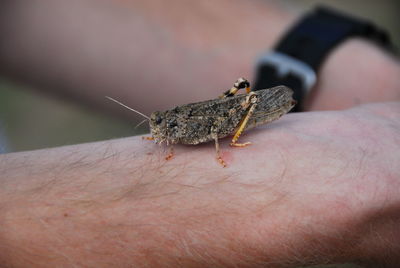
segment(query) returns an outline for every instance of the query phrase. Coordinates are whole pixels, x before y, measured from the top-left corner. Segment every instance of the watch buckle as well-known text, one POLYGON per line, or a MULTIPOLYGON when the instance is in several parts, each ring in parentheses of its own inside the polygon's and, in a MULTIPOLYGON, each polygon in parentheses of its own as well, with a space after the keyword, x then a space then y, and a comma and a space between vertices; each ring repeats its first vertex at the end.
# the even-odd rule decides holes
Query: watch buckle
POLYGON ((316 74, 314 70, 307 64, 297 59, 292 57, 285 54, 274 51, 272 51, 261 56, 257 62, 257 66, 262 65, 271 65, 276 67, 276 71, 279 78, 283 78, 290 73, 299 77, 303 84, 303 88, 307 91, 304 93, 308 93, 316 83, 316 74))

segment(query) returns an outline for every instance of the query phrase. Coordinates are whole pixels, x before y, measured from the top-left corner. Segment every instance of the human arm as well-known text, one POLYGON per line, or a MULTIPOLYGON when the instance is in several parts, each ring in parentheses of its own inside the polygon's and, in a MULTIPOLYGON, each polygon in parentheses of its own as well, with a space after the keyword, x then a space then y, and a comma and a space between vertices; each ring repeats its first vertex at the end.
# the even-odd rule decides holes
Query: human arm
MULTIPOLYGON (((3 171, 2 204, 2 240, 2 257, 5 261, 18 262, 22 267, 27 262, 51 265, 51 261, 80 262, 87 261, 129 265, 169 261, 174 264, 185 261, 195 264, 216 259, 225 262, 238 260, 283 263, 295 259, 300 263, 311 256, 324 262, 328 259, 335 261, 376 257, 389 256, 396 257, 398 236, 392 228, 397 225, 398 205, 391 191, 397 190, 395 165, 380 166, 398 150, 391 134, 398 132, 389 119, 383 132, 380 124, 372 125, 364 132, 365 118, 357 133, 341 133, 343 146, 334 142, 341 131, 357 129, 354 124, 359 121, 342 121, 353 112, 289 115, 269 127, 273 129, 242 136, 259 145, 223 154, 229 165, 229 171, 223 169, 214 162, 212 146, 176 147, 176 159, 163 163, 163 153, 158 154, 160 162, 145 153, 157 153, 156 147, 147 152, 142 141, 136 139, 2 156, 3 171), (344 169, 346 161, 349 165, 347 171, 357 170, 357 162, 368 168, 378 168, 371 173, 377 176, 365 180, 344 180, 349 173, 335 171, 344 169), (366 143, 366 132, 381 139, 363 151, 354 148, 354 142, 366 143), (176 240, 190 241, 187 253, 171 247, 176 240), (138 196, 146 191, 160 196, 146 205, 138 196), (128 201, 113 202, 113 197, 128 192, 128 201), (282 129, 288 121, 304 128, 282 129), (196 232, 182 235, 182 224, 196 232), (311 177, 317 171, 327 172, 327 176, 311 177), (362 156, 365 150, 367 162, 355 161, 362 156), (299 176, 278 176, 289 171, 299 176), (360 202, 354 202, 355 193, 359 193, 360 202), (267 173, 265 185, 256 182, 263 179, 267 173), (192 185, 197 183, 201 186, 198 192, 192 185), (143 211, 130 210, 145 205, 143 211), (276 154, 287 159, 276 161, 276 154), (327 185, 320 177, 329 177, 327 185), (158 165, 163 174, 156 173, 158 165), (342 231, 337 225, 350 229, 342 231), (149 176, 135 176, 141 172, 149 176), (170 218, 173 224, 164 224, 170 218), (213 258, 203 257, 214 253, 213 258), (356 243, 354 250, 348 248, 356 243), (308 144, 297 143, 306 140, 308 144), (264 169, 259 168, 260 163, 264 165, 264 169), (131 226, 137 227, 133 233, 131 226)), ((144 104, 160 106, 159 101, 167 98, 158 91, 151 93, 152 101, 147 104, 149 95, 133 89, 159 89, 140 81, 149 71, 161 73, 164 93, 176 88, 179 93, 202 94, 202 90, 191 90, 199 86, 212 98, 227 86, 225 82, 247 74, 248 69, 240 64, 250 66, 254 63, 240 47, 197 54, 187 46, 166 55, 184 56, 175 62, 168 58, 165 65, 152 61, 151 66, 132 63, 128 55, 133 43, 124 38, 117 43, 122 64, 113 57, 105 62, 103 56, 110 53, 101 53, 85 63, 76 60, 86 58, 86 53, 80 53, 80 41, 74 48, 73 35, 64 35, 65 49, 59 49, 58 43, 44 42, 57 52, 55 57, 44 56, 42 49, 26 50, 27 54, 9 53, 21 57, 7 65, 20 70, 19 75, 30 75, 33 69, 38 75, 32 76, 54 89, 63 84, 59 91, 90 100, 95 95, 103 102, 103 96, 111 91, 122 95, 115 95, 141 111, 144 104), (69 58, 70 68, 60 68, 58 62, 68 48, 79 54, 69 58), (191 59, 211 59, 213 65, 191 59), (141 67, 138 77, 134 76, 137 65, 141 67)), ((347 64, 331 65, 336 75, 330 86, 343 82, 342 88, 348 88, 336 104, 344 100, 354 100, 347 95, 354 90, 360 90, 364 98, 371 90, 384 100, 395 99, 391 93, 398 93, 398 86, 391 87, 386 83, 400 77, 386 71, 388 58, 383 58, 382 65, 370 64, 377 68, 360 77, 348 53, 341 56, 348 60, 347 64), (390 95, 379 95, 381 87, 390 95), (353 78, 351 85, 344 83, 353 78)), ((262 50, 277 41, 269 35, 258 35, 268 41, 250 42, 245 38, 241 42, 258 46, 262 50)), ((237 33, 245 35, 250 27, 246 26, 218 45, 235 45, 237 33)), ((97 39, 89 36, 84 39, 92 49, 94 43, 104 44, 103 52, 116 51, 97 39)), ((256 16, 260 26, 281 33, 280 24, 260 23, 261 17, 256 16)), ((184 94, 166 94, 174 97, 168 107, 188 100, 184 94)), ((124 23, 112 26, 112 19, 103 22, 111 34, 124 23)), ((34 49, 36 44, 28 42, 16 43, 34 49)), ((271 15, 262 18, 286 18, 271 11, 271 15)), ((172 44, 182 44, 182 39, 170 39, 172 44)), ((42 33, 43 22, 33 28, 42 33)), ((84 37, 93 30, 88 23, 84 37)), ((359 111, 358 118, 372 114, 359 111)), ((107 35, 103 26, 98 36, 107 35)), ((246 21, 241 19, 237 27, 246 25, 246 21)), ((194 100, 205 99, 197 95, 192 95, 194 100)), ((60 21, 66 17, 54 15, 60 21)), ((67 5, 78 2, 62 1, 67 5)), ((23 7, 33 7, 24 2, 23 7)), ((325 79, 332 77, 326 72, 325 79)), ((362 53, 360 57, 371 58, 362 53)), ((352 48, 358 53, 363 50, 352 48)))
MULTIPOLYGON (((20 1, 3 1, 0 32, 6 41, 0 48, 0 68, 3 75, 14 77, 39 89, 47 89, 54 93, 68 96, 94 104, 105 110, 115 107, 115 111, 126 116, 118 107, 107 105, 103 96, 110 96, 122 100, 136 109, 146 113, 190 102, 213 98, 231 86, 234 80, 242 76, 252 80, 254 64, 259 54, 271 48, 299 15, 294 8, 288 9, 279 1, 215 1, 211 4, 203 1, 162 1, 158 0, 144 1, 60 1, 48 0, 20 1)), ((309 110, 344 109, 357 104, 378 101, 399 100, 400 70, 396 60, 367 41, 352 39, 337 47, 326 60, 319 75, 319 82, 307 104, 309 110)))
POLYGON ((99 105, 105 110, 111 107, 104 100, 104 96, 110 96, 122 100, 146 114, 176 105, 201 100, 214 98, 228 87, 241 75, 250 79, 254 58, 266 48, 272 46, 279 35, 293 19, 292 15, 282 11, 271 4, 254 1, 250 4, 243 1, 224 1, 214 2, 194 1, 184 2, 177 0, 167 2, 158 0, 146 1, 71 1, 36 0, 28 2, 22 1, 6 1, 2 3, 2 11, 0 32, 6 41, 0 48, 0 69, 4 75, 16 78, 37 88, 99 105), (253 31, 262 32, 257 42, 253 41, 253 31), (264 10, 261 14, 256 10, 264 10))
POLYGON ((281 120, 243 135, 242 140, 252 141, 254 145, 246 148, 227 148, 227 141, 223 141, 222 150, 229 167, 223 169, 214 158, 213 146, 209 144, 194 146, 175 146, 175 157, 167 162, 164 158, 167 151, 139 137, 4 155, 0 156, 0 260, 5 266, 20 267, 88 266, 101 267, 117 266, 122 267, 265 267, 293 267, 312 263, 363 262, 375 265, 388 263, 388 267, 397 267, 399 252, 400 168, 398 154, 400 147, 400 103, 366 105, 344 111, 303 113, 286 115, 281 120))

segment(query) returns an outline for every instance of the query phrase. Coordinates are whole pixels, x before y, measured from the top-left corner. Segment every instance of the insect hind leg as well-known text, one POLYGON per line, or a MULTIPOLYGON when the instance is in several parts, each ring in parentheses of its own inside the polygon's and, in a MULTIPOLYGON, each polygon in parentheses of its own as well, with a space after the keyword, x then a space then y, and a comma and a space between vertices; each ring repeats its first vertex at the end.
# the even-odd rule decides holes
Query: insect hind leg
POLYGON ((223 98, 230 97, 234 96, 240 89, 246 89, 246 93, 250 93, 251 92, 250 85, 249 81, 247 79, 243 78, 239 78, 234 84, 234 86, 230 89, 224 92, 219 98, 223 98))
POLYGON ((238 140, 240 136, 244 130, 251 116, 252 116, 257 105, 257 97, 254 92, 253 93, 249 95, 247 100, 246 103, 250 107, 248 111, 241 121, 238 126, 239 126, 230 144, 230 146, 237 147, 244 147, 251 144, 251 142, 239 143, 237 143, 238 140))

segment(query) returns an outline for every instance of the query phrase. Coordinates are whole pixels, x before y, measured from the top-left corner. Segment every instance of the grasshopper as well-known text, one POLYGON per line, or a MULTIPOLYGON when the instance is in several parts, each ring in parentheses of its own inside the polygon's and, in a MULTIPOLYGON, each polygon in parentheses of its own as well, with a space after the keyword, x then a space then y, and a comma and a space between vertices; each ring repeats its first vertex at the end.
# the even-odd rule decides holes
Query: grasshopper
MULTIPOLYGON (((109 97, 108 98, 127 108, 144 116, 149 122, 152 137, 146 138, 154 141, 158 144, 166 143, 167 145, 180 144, 187 144, 194 145, 205 142, 214 141, 216 150, 216 159, 224 168, 226 165, 220 154, 218 139, 233 135, 230 145, 236 147, 243 147, 251 144, 250 142, 238 143, 238 140, 243 131, 253 128, 259 125, 268 123, 277 119, 291 110, 297 102, 292 98, 293 92, 290 88, 283 86, 278 86, 271 88, 254 91, 250 91, 250 84, 245 78, 239 78, 234 84, 232 88, 223 93, 219 98, 205 101, 178 106, 170 110, 153 112, 149 117, 109 97), (246 89, 246 94, 235 94, 242 89, 246 89)), ((172 152, 167 158, 172 157, 172 152)))

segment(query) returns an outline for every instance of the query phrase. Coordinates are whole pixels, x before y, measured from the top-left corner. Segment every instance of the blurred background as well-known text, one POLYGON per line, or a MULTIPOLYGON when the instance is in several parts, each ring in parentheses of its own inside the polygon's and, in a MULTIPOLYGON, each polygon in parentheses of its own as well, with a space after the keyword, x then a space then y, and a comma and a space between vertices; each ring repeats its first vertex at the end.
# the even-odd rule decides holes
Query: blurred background
MULTIPOLYGON (((0 77, 0 141, 0 152, 12 152, 37 149, 116 138, 130 136, 147 132, 147 127, 136 128, 137 120, 123 119, 89 107, 85 107, 74 102, 52 95, 47 95, 41 90, 31 88, 30 84, 22 84, 7 77, 0 77)), ((393 0, 334 0, 327 1, 305 0, 297 0, 295 1, 286 1, 289 5, 293 4, 305 10, 310 9, 316 4, 323 3, 369 19, 386 29, 390 32, 396 47, 400 48, 400 36, 398 31, 400 24, 399 14, 400 8, 399 1, 393 0)), ((104 102, 109 101, 104 98, 104 102)))

